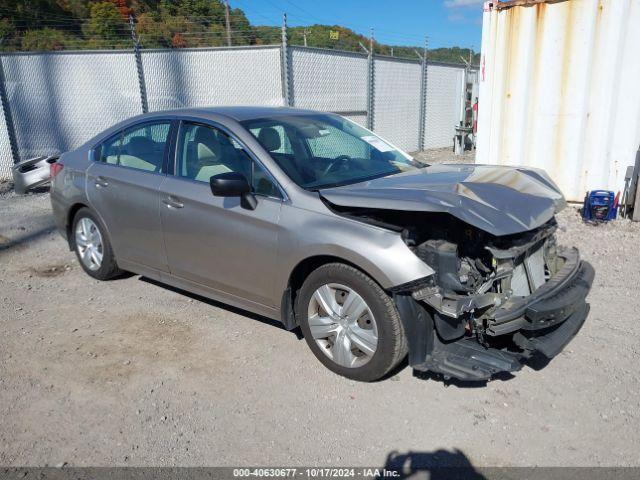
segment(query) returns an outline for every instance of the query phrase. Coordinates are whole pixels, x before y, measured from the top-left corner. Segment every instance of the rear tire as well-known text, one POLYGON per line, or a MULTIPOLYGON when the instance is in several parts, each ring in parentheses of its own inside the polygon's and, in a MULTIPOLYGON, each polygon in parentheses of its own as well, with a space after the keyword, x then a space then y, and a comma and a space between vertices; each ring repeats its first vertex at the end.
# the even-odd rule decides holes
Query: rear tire
POLYGON ((353 380, 368 382, 379 380, 391 371, 407 355, 407 342, 398 313, 392 300, 374 280, 354 267, 340 263, 331 263, 319 267, 308 276, 298 294, 296 304, 296 315, 307 343, 314 354, 327 368, 338 374, 353 380))
POLYGON ((118 268, 106 229, 97 216, 89 209, 85 207, 78 210, 73 220, 70 239, 80 265, 88 275, 99 280, 109 280, 124 273, 118 268))

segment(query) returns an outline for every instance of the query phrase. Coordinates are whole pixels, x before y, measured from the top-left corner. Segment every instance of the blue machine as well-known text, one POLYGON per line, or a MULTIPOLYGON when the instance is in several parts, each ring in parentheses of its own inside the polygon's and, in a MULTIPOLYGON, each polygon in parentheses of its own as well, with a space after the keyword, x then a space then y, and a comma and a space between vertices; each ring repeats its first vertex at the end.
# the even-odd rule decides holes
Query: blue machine
POLYGON ((598 190, 587 192, 582 210, 582 217, 584 221, 605 222, 615 219, 617 216, 618 198, 612 191, 598 190))

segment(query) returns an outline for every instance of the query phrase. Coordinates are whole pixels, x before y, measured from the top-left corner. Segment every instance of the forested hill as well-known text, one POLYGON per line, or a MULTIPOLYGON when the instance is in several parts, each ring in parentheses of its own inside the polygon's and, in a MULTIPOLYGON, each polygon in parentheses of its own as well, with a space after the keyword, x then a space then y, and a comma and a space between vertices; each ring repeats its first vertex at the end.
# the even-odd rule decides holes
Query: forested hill
MULTIPOLYGON (((0 0, 0 49, 4 51, 38 51, 82 49, 129 48, 132 44, 129 17, 133 16, 136 32, 144 48, 180 48, 228 45, 252 45, 278 44, 282 40, 280 27, 252 25, 241 8, 230 8, 229 17, 230 29, 228 38, 226 29, 225 6, 221 0, 118 0, 100 1, 78 0, 0 0)), ((340 25, 312 25, 304 27, 289 27, 289 42, 293 45, 305 45, 316 47, 356 51, 362 51, 358 43, 368 46, 368 38, 340 25)), ((469 49, 452 47, 428 50, 430 60, 459 63, 469 58, 469 49)), ((374 42, 374 51, 379 54, 416 58, 415 49, 421 49, 421 45, 409 46, 395 46, 374 42)), ((479 55, 475 54, 472 59, 477 63, 479 55)))

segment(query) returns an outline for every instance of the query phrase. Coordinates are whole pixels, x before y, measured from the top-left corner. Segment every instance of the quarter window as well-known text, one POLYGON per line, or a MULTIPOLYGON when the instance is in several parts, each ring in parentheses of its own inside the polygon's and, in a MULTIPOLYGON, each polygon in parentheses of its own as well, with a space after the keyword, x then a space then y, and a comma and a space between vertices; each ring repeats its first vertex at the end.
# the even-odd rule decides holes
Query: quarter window
POLYGON ((122 132, 121 132, 102 143, 99 149, 100 154, 98 160, 105 163, 112 164, 117 164, 120 155, 120 151, 122 138, 122 132))
POLYGON ((166 143, 170 127, 170 122, 160 122, 156 123, 149 123, 120 132, 103 143, 99 148, 100 153, 99 160, 103 162, 151 172, 160 172, 162 168, 166 143))
POLYGON ((214 127, 184 122, 180 128, 177 153, 178 158, 176 174, 181 177, 208 183, 211 177, 224 173, 233 172, 242 173, 252 186, 254 193, 262 195, 280 197, 279 191, 263 168, 254 162, 240 144, 224 132, 214 127))

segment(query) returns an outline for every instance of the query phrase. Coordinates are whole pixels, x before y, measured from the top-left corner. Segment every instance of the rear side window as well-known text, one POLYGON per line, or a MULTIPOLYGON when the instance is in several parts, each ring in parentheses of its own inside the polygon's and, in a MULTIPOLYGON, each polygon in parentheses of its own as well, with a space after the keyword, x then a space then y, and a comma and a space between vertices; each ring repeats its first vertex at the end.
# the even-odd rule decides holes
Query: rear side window
POLYGON ((156 122, 133 127, 118 133, 101 144, 97 150, 99 151, 98 160, 105 163, 123 166, 145 171, 161 172, 166 144, 170 128, 170 122, 156 122))

